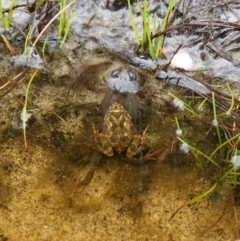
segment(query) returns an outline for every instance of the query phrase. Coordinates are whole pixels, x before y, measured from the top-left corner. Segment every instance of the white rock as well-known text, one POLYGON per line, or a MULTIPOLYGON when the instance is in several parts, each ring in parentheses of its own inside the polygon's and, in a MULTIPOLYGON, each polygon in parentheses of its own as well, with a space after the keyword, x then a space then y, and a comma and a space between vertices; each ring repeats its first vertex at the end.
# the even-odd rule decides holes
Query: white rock
POLYGON ((183 111, 185 108, 184 107, 184 103, 181 101, 179 101, 175 99, 174 98, 172 103, 175 108, 179 111, 183 111))
POLYGON ((181 130, 183 129, 177 129, 175 132, 177 136, 181 136, 183 131, 181 130))
POLYGON ((181 68, 187 70, 192 70, 193 68, 193 61, 189 54, 187 53, 181 52, 183 53, 177 53, 173 58, 171 62, 171 67, 176 68, 181 68))
POLYGON ((236 156, 232 156, 231 161, 231 162, 234 166, 236 170, 239 170, 240 168, 240 155, 234 155, 236 156))
POLYGON ((180 145, 180 149, 183 153, 188 154, 190 150, 190 148, 188 144, 187 143, 183 143, 180 145))

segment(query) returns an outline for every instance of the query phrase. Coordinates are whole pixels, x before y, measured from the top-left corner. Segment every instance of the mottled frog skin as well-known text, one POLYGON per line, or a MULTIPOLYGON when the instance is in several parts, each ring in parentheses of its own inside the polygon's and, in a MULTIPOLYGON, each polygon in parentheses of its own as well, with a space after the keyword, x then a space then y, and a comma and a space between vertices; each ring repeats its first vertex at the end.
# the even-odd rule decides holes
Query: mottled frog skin
POLYGON ((135 134, 135 129, 130 116, 121 104, 114 102, 109 108, 105 116, 104 121, 104 127, 102 133, 97 133, 94 126, 93 127, 94 131, 95 147, 97 150, 110 157, 114 155, 114 150, 118 153, 126 152, 126 157, 131 158, 142 152, 144 149, 144 144, 146 137, 147 127, 142 135, 135 134))
MULTIPOLYGON (((131 162, 141 164, 150 160, 157 160, 155 157, 158 152, 148 152, 144 157, 142 153, 145 148, 146 135, 148 127, 143 131, 142 135, 138 134, 135 126, 139 117, 138 114, 138 102, 135 97, 138 90, 138 75, 135 70, 127 65, 125 65, 113 71, 108 82, 108 90, 106 93, 102 102, 102 107, 104 118, 103 129, 101 133, 97 132, 93 123, 94 141, 94 148, 105 155, 111 157, 112 157, 116 151, 119 154, 124 153, 123 155, 131 162)), ((91 168, 84 179, 74 187, 78 188, 83 185, 87 185, 91 180, 94 174, 95 168, 91 168)))

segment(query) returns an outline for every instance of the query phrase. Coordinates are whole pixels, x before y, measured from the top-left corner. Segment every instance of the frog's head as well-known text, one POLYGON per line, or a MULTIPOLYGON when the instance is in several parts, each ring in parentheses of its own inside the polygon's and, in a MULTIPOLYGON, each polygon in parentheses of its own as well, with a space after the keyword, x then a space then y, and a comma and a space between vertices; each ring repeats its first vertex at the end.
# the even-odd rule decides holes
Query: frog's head
POLYGON ((108 82, 108 87, 113 90, 118 91, 121 93, 129 93, 136 94, 138 90, 138 81, 139 79, 138 74, 134 69, 127 65, 125 65, 113 71, 112 72, 110 78, 108 82))

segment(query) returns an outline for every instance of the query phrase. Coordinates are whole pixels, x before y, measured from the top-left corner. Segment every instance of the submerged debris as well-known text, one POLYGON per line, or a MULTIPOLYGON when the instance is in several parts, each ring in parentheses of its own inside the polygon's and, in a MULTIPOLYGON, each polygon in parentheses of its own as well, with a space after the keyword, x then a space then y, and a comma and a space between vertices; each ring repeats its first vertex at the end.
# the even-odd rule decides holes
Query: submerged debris
POLYGON ((240 155, 236 155, 231 158, 231 162, 234 166, 235 170, 238 171, 240 170, 240 155))
POLYGON ((180 146, 180 151, 181 151, 186 154, 188 154, 190 150, 190 148, 188 144, 186 143, 181 143, 180 146))
POLYGON ((40 110, 38 109, 34 109, 32 110, 28 110, 26 111, 26 115, 24 119, 24 110, 18 111, 17 112, 16 117, 11 120, 11 125, 14 127, 12 128, 19 129, 23 129, 27 127, 28 123, 29 120, 31 119, 34 112, 38 112, 40 110))
POLYGON ((13 56, 11 59, 12 62, 15 67, 20 66, 26 66, 31 67, 37 69, 42 69, 44 68, 43 61, 41 57, 36 51, 35 49, 31 47, 27 47, 26 52, 26 54, 16 55, 18 56, 13 56))
POLYGON ((125 66, 123 66, 113 71, 112 72, 109 80, 108 81, 108 88, 112 89, 110 90, 115 90, 121 93, 131 93, 136 94, 138 91, 138 86, 139 82, 137 74, 138 73, 129 66, 127 65, 125 66))

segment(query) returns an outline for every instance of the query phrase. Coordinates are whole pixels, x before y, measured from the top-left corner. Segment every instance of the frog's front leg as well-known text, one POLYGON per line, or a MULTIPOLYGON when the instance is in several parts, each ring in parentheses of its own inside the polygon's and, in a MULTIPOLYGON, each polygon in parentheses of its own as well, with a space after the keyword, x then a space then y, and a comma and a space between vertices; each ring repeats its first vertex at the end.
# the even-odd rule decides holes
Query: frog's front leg
POLYGON ((96 130, 94 124, 92 124, 94 136, 94 149, 96 149, 97 150, 105 155, 110 157, 114 155, 114 153, 113 149, 106 138, 105 137, 102 133, 99 134, 96 130))

